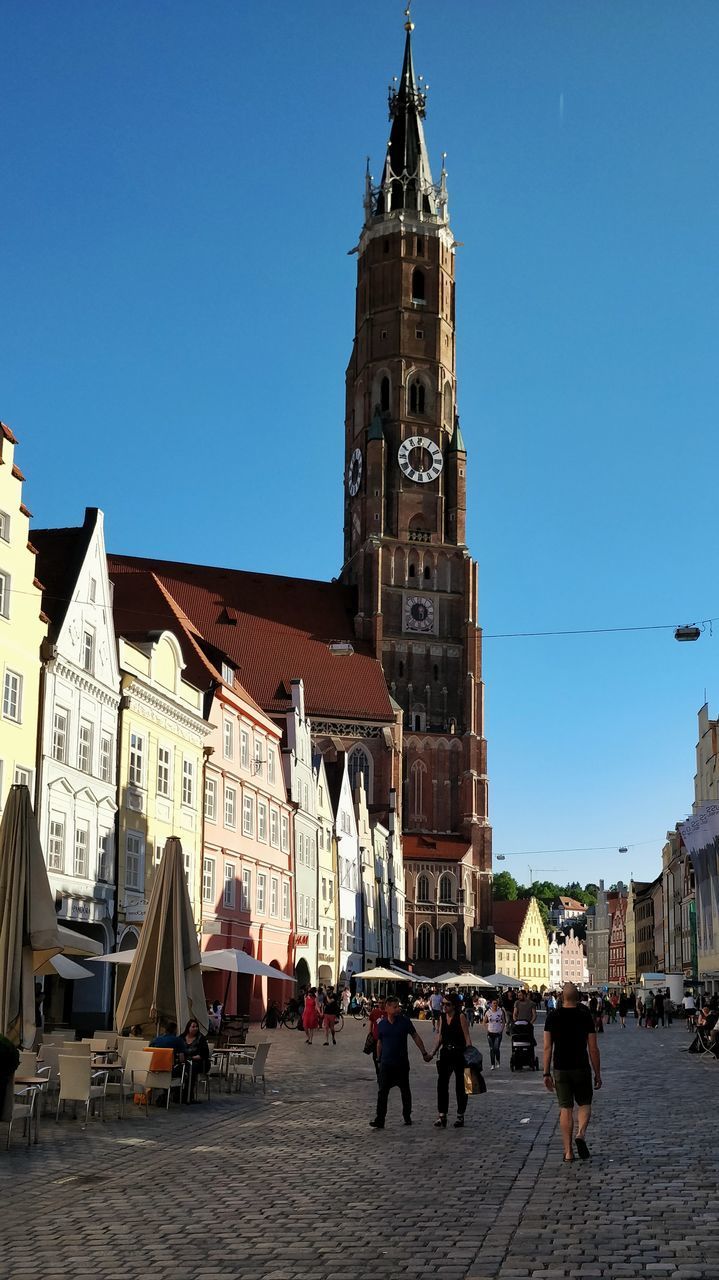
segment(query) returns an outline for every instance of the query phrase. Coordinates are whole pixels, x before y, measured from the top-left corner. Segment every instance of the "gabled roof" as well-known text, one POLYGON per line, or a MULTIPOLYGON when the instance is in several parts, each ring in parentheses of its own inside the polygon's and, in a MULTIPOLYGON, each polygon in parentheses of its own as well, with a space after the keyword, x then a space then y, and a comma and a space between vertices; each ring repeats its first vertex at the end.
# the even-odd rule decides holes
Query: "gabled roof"
POLYGON ((447 836, 438 837, 427 835, 406 834, 402 836, 403 855, 405 860, 413 858, 424 861, 443 861, 460 862, 471 850, 471 845, 466 838, 447 836))
POLYGON ((512 947, 516 948, 518 944, 498 935, 495 932, 495 946, 504 947, 512 947))
POLYGON ((50 621, 49 638, 54 641, 59 634, 73 596, 84 560, 97 523, 98 508, 86 508, 84 524, 79 527, 32 530, 32 542, 37 551, 36 564, 36 574, 43 587, 42 606, 50 621))
POLYGON ((582 903, 577 900, 570 897, 560 895, 556 900, 562 908, 570 910, 577 910, 584 911, 586 908, 586 904, 582 903))
POLYGON ((235 668, 238 680, 267 714, 284 714, 292 703, 289 694, 292 679, 304 678, 306 713, 317 718, 393 723, 394 715, 382 668, 367 646, 354 638, 355 590, 343 585, 221 568, 110 555, 107 562, 118 592, 121 578, 151 573, 201 640, 203 649, 217 665, 225 655, 235 668), (329 650, 332 641, 349 642, 355 651, 339 654, 329 650))
POLYGON ((518 945, 521 932, 532 898, 524 898, 511 901, 494 901, 493 906, 493 922, 495 930, 495 934, 499 933, 503 938, 507 939, 514 945, 518 945))

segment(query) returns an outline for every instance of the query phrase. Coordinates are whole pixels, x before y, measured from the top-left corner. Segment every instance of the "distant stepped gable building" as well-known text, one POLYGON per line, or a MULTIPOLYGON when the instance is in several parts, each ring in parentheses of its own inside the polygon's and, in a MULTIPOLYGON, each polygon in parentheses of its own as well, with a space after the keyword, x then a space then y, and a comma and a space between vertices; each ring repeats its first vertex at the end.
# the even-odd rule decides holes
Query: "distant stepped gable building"
POLYGON ((408 19, 403 69, 389 96, 391 134, 379 185, 367 174, 364 223, 358 245, 355 336, 346 378, 344 561, 341 580, 357 588, 356 634, 371 646, 381 662, 392 698, 402 711, 404 729, 403 826, 406 834, 430 836, 421 849, 406 840, 408 958, 435 961, 493 965, 491 847, 481 664, 481 633, 477 621, 478 569, 466 545, 467 454, 457 411, 454 237, 449 225, 446 173, 434 184, 423 129, 427 95, 414 73, 411 37, 413 25, 408 19), (418 912, 414 889, 421 876, 436 884, 449 871, 454 897, 429 919, 424 902, 418 912))

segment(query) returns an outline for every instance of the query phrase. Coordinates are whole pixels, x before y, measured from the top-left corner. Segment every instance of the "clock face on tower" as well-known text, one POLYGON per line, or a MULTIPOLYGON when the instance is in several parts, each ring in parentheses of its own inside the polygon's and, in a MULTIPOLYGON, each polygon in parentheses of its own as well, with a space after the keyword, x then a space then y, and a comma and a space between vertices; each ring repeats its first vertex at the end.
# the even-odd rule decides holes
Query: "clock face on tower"
POLYGON ((405 599, 405 629, 422 632, 432 632, 434 627, 434 603, 430 598, 412 594, 405 599))
POLYGON ((355 448, 351 456, 348 468, 347 479, 348 488, 350 496, 354 497, 357 493, 359 489, 361 480, 363 463, 362 454, 359 448, 355 448))
POLYGON ((418 483, 427 483, 436 479, 442 471, 443 461, 440 448, 428 438, 415 436, 407 439, 401 444, 398 453, 398 460, 401 470, 409 479, 418 483))

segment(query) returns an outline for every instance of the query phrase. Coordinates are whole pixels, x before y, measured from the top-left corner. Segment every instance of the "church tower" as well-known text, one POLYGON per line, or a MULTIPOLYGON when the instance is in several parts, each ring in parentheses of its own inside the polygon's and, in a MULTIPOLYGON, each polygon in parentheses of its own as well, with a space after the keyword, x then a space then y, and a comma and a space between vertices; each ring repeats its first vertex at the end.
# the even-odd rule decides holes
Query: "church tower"
POLYGON ((402 73, 389 88, 390 136, 379 184, 366 174, 364 221, 358 245, 355 335, 346 377, 343 581, 357 588, 356 635, 372 643, 404 722, 404 772, 402 815, 406 849, 428 850, 427 863, 466 851, 455 872, 458 903, 471 923, 453 958, 491 964, 491 832, 489 828, 477 568, 466 546, 467 453, 459 422, 456 379, 455 272, 457 243, 450 228, 444 158, 438 184, 433 181, 423 130, 428 86, 415 76, 409 10, 402 73))

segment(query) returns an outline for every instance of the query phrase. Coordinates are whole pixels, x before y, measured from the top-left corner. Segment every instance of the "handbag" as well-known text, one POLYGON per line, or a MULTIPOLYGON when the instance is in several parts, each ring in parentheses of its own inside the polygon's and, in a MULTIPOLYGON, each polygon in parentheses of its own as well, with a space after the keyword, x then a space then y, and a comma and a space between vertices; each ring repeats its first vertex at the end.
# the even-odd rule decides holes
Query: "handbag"
POLYGON ((466 1093, 471 1096, 487 1092, 487 1086, 481 1071, 474 1065, 464 1067, 464 1083, 466 1093))
POLYGON ((365 1054, 369 1055, 374 1053, 374 1047, 375 1043, 372 1031, 369 1031, 366 1036, 362 1051, 365 1054))
POLYGON ((473 1046, 468 1046, 464 1052, 464 1061, 467 1067, 474 1065, 478 1067, 479 1071, 481 1072, 483 1060, 481 1052, 479 1049, 473 1046))

